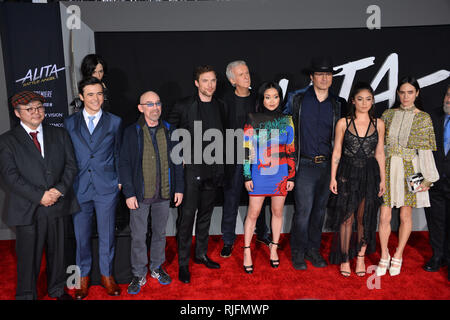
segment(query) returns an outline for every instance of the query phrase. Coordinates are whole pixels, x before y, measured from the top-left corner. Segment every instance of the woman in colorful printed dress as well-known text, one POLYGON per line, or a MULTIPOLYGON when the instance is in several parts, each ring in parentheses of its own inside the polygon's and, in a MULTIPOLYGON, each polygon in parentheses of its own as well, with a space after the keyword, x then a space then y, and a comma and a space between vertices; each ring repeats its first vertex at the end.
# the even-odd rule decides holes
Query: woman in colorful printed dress
POLYGON ((376 272, 377 276, 385 275, 388 269, 391 276, 400 274, 403 252, 412 230, 412 208, 421 208, 430 206, 428 190, 432 183, 440 179, 435 164, 432 151, 436 150, 436 143, 431 119, 428 113, 420 110, 420 88, 416 79, 412 77, 406 77, 401 79, 397 88, 397 107, 386 110, 382 116, 386 126, 385 142, 386 158, 386 192, 383 197, 384 203, 381 208, 380 213, 379 231, 381 251, 381 257, 376 272), (393 207, 400 208, 399 240, 395 254, 391 259, 388 248, 388 242, 391 231, 391 212, 393 207), (415 193, 409 190, 407 179, 417 173, 421 173, 423 180, 415 193))
POLYGON ((369 84, 360 82, 355 85, 350 96, 351 106, 349 117, 341 118, 337 123, 335 141, 332 157, 330 188, 332 194, 328 205, 329 211, 327 222, 327 226, 337 231, 333 238, 330 256, 330 264, 340 264, 340 273, 345 277, 351 276, 350 260, 357 256, 356 263, 356 274, 363 277, 366 272, 364 260, 365 254, 375 253, 376 243, 377 214, 382 201, 382 196, 385 190, 384 121, 374 118, 374 93, 369 84), (352 232, 355 223, 357 232, 352 232))
POLYGON ((250 113, 244 128, 244 147, 245 151, 244 170, 245 187, 249 193, 249 203, 247 215, 244 225, 244 270, 248 273, 253 273, 253 267, 250 246, 254 231, 256 222, 261 210, 265 197, 271 197, 272 225, 272 241, 270 245, 270 263, 273 268, 277 268, 280 264, 277 251, 283 220, 283 209, 287 192, 294 188, 295 168, 294 128, 291 116, 283 116, 281 104, 282 90, 276 82, 266 82, 259 87, 257 103, 257 113, 250 113))

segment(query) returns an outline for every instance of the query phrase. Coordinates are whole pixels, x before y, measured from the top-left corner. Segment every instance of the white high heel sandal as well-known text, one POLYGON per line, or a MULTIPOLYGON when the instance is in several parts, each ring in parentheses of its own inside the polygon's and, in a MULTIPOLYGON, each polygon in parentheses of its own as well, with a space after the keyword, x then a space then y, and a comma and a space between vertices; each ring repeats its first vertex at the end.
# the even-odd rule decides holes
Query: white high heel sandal
POLYGON ((388 268, 389 268, 391 259, 390 255, 388 253, 388 259, 380 259, 379 263, 376 270, 376 276, 380 277, 385 275, 388 268))
POLYGON ((393 276, 399 275, 401 270, 402 263, 402 259, 400 259, 392 258, 391 263, 389 270, 390 275, 393 276), (394 267, 393 264, 398 265, 394 267))

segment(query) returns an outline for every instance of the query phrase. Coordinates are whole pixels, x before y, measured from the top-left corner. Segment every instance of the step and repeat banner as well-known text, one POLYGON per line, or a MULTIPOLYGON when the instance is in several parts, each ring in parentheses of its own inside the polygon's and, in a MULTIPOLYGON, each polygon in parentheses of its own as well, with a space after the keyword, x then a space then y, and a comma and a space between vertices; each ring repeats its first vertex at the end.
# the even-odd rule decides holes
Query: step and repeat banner
POLYGON ((95 32, 96 51, 108 62, 109 72, 106 79, 114 112, 123 116, 128 123, 134 121, 137 114, 136 103, 141 93, 147 90, 154 90, 161 95, 165 115, 177 99, 194 93, 193 72, 196 65, 209 64, 215 67, 218 74, 217 96, 221 96, 231 88, 225 76, 226 65, 232 60, 246 60, 252 76, 252 87, 256 90, 261 82, 269 80, 279 81, 285 92, 309 85, 309 77, 301 72, 309 66, 312 57, 322 55, 332 56, 335 67, 342 67, 343 71, 334 76, 332 91, 347 99, 352 85, 357 81, 367 81, 375 89, 377 116, 394 103, 398 79, 406 75, 412 75, 419 79, 425 112, 441 107, 450 69, 450 44, 448 37, 450 26, 384 28, 371 30, 365 28, 355 29, 288 30, 266 31, 222 31, 200 32, 95 32))
MULTIPOLYGON (((378 30, 357 29, 250 31, 174 32, 95 32, 96 51, 108 62, 109 73, 105 80, 109 89, 112 112, 122 116, 125 125, 133 123, 138 116, 137 104, 140 94, 150 89, 159 93, 163 103, 163 117, 167 116, 176 100, 197 92, 193 80, 193 71, 196 65, 209 64, 215 67, 218 74, 217 96, 221 97, 228 90, 232 90, 225 75, 226 64, 235 60, 246 60, 251 73, 253 90, 257 90, 260 83, 269 80, 278 80, 285 93, 308 85, 311 80, 302 71, 310 65, 311 58, 315 56, 328 55, 332 57, 335 66, 344 69, 333 77, 332 91, 347 99, 353 84, 357 81, 368 81, 376 91, 376 115, 380 116, 385 109, 392 106, 395 101, 398 79, 406 75, 412 75, 419 79, 424 109, 429 112, 441 107, 448 80, 450 66, 449 62, 450 44, 447 38, 450 31, 450 26, 434 26, 430 27, 414 27, 382 28, 378 30)), ((242 206, 248 202, 248 196, 244 190, 241 199, 242 206)), ((288 194, 287 203, 293 203, 292 194, 288 194)))
MULTIPOLYGON (((46 123, 56 126, 62 126, 63 119, 68 113, 67 94, 64 57, 62 41, 60 11, 59 3, 44 4, 0 3, 0 25, 8 98, 20 91, 24 90, 37 92, 45 97, 46 123)), ((10 113, 11 127, 15 126, 19 121, 9 107, 10 113)))

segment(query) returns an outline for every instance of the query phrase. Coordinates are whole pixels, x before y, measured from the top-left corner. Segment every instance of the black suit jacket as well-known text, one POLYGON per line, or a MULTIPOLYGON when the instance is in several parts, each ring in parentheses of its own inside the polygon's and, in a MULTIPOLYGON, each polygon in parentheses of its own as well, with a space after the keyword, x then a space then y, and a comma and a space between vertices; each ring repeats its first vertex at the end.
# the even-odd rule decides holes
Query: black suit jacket
POLYGON ((441 179, 445 178, 446 179, 450 179, 450 151, 446 156, 444 152, 443 137, 444 132, 444 128, 445 114, 441 108, 438 112, 432 113, 431 116, 433 124, 436 140, 437 150, 433 152, 434 157, 437 168, 441 179))
MULTIPOLYGON (((201 176, 202 166, 193 164, 195 158, 194 151, 195 153, 194 142, 195 139, 202 139, 202 137, 195 136, 194 131, 194 122, 200 120, 199 111, 199 107, 200 99, 197 93, 196 95, 182 99, 175 104, 167 118, 167 122, 176 128, 181 128, 189 131, 191 138, 191 164, 186 164, 185 169, 188 170, 193 170, 196 176, 201 176)), ((221 100, 213 97, 211 103, 211 112, 213 120, 213 128, 217 129, 224 133, 223 125, 224 123, 224 102, 221 100)), ((212 164, 215 178, 217 184, 221 185, 224 173, 224 165, 215 163, 216 164, 212 164)), ((205 130, 205 126, 203 125, 203 130, 205 130)))
POLYGON ((43 124, 43 132, 45 159, 44 159, 21 124, 0 136, 0 173, 3 184, 6 188, 6 195, 8 204, 5 223, 10 226, 27 225, 33 224, 37 209, 42 210, 51 217, 58 217, 71 214, 79 210, 79 206, 73 191, 73 181, 77 173, 77 166, 70 137, 64 129, 43 124), (53 206, 46 207, 39 204, 45 191, 54 187, 63 194, 53 206))

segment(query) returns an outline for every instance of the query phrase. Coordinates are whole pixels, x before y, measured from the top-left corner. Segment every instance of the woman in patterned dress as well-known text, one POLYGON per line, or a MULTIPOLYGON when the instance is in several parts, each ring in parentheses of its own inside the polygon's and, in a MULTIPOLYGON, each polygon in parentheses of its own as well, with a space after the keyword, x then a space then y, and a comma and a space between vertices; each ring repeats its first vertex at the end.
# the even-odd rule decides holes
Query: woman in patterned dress
POLYGON ((245 151, 244 170, 245 187, 249 193, 249 203, 247 215, 244 225, 244 271, 252 274, 253 268, 250 247, 257 219, 266 196, 271 197, 272 225, 272 240, 270 246, 270 263, 273 268, 280 266, 277 251, 283 220, 283 209, 287 192, 294 188, 295 168, 294 128, 291 116, 281 114, 281 104, 282 90, 276 82, 266 82, 259 87, 257 103, 257 113, 250 113, 244 128, 244 147, 245 151))
POLYGON ((388 269, 391 276, 400 274, 403 252, 412 230, 412 208, 421 208, 430 206, 428 190, 432 183, 440 179, 435 164, 432 151, 436 150, 436 143, 431 119, 428 113, 420 110, 420 88, 416 79, 412 77, 406 77, 401 79, 397 88, 398 107, 385 110, 382 116, 386 126, 385 142, 386 156, 386 192, 383 197, 384 203, 381 208, 380 213, 379 231, 381 251, 381 258, 376 271, 377 276, 383 276, 388 269), (388 243, 391 230, 391 212, 393 207, 400 208, 400 220, 398 245, 392 260, 388 249, 388 243), (421 173, 424 179, 415 193, 408 190, 407 178, 416 173, 421 173))

